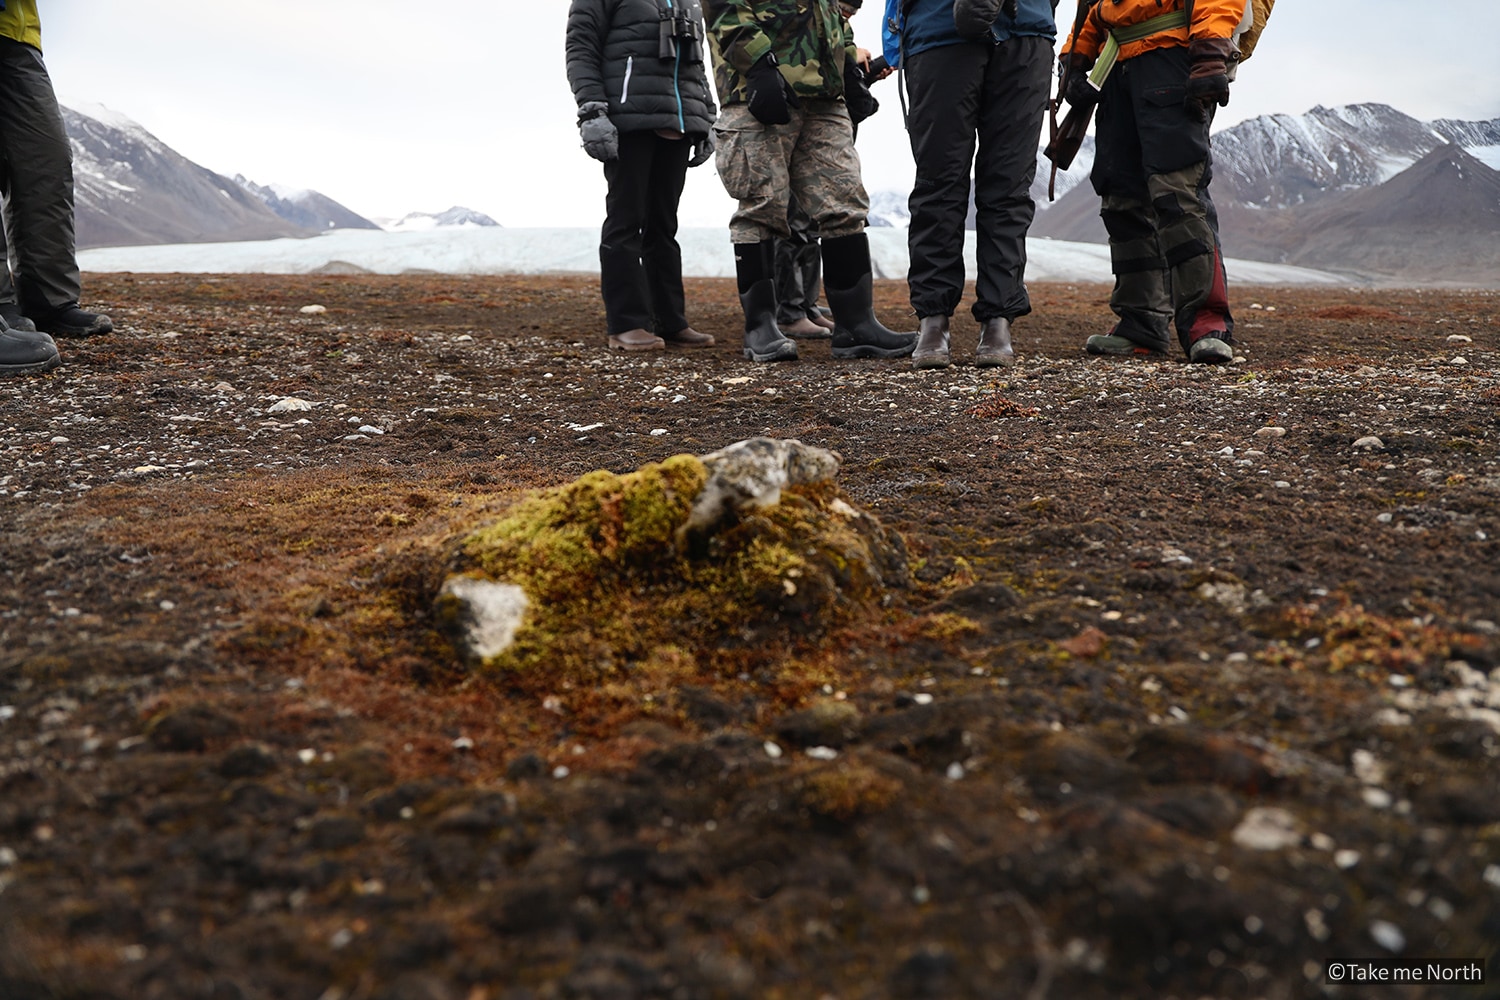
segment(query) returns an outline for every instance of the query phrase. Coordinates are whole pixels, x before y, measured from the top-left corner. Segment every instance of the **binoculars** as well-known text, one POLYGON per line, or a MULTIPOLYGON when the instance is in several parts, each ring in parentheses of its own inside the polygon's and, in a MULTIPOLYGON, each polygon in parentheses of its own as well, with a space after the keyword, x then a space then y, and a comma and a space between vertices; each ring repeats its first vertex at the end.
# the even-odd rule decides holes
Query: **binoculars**
POLYGON ((659 10, 659 59, 674 59, 681 53, 690 63, 701 63, 703 59, 704 30, 699 22, 686 10, 676 6, 659 10))

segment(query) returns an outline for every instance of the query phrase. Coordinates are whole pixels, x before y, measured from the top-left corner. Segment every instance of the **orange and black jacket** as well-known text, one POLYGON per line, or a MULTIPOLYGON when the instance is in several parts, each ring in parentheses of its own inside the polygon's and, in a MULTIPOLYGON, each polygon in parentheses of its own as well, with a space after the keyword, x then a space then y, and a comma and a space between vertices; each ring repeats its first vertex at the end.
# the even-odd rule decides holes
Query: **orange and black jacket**
MULTIPOLYGON (((1121 44, 1118 59, 1123 61, 1156 49, 1188 46, 1191 41, 1233 38, 1246 14, 1247 0, 1193 0, 1191 25, 1154 33, 1143 39, 1121 44)), ((1090 9, 1081 27, 1064 45, 1064 53, 1075 52, 1092 60, 1098 56, 1111 29, 1132 27, 1169 12, 1185 9, 1185 0, 1098 0, 1090 9)))

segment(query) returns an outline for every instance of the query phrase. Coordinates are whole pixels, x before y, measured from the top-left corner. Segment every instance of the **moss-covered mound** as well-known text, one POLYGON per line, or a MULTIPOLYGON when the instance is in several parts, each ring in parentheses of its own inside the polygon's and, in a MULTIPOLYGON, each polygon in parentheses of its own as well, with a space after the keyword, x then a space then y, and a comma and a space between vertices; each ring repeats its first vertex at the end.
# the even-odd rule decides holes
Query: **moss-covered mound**
POLYGON ((634 664, 671 665, 673 674, 691 675, 724 647, 742 650, 774 641, 811 639, 883 602, 886 587, 906 580, 905 553, 900 539, 841 498, 832 479, 836 458, 798 443, 758 440, 709 456, 679 455, 622 476, 598 470, 562 487, 531 495, 502 518, 462 539, 455 571, 438 602, 439 619, 451 628, 459 648, 483 669, 498 671, 544 670, 576 679, 606 675, 634 664), (474 640, 487 611, 474 593, 490 587, 514 622, 498 647, 474 640), (760 463, 747 473, 746 454, 760 463))

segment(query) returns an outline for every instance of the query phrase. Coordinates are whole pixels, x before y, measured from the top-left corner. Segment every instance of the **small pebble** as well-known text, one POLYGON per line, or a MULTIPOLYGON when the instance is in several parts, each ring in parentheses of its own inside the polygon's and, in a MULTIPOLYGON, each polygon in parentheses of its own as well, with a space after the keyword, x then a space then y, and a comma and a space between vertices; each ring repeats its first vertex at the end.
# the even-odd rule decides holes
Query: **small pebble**
POLYGON ((1286 427, 1274 426, 1264 426, 1254 432, 1255 438, 1270 439, 1284 437, 1287 432, 1286 427))
POLYGON ((819 760, 831 761, 835 759, 839 756, 838 751, 832 748, 824 746, 815 746, 807 749, 805 752, 808 757, 819 760))
POLYGON ((1353 443, 1353 448, 1372 450, 1385 448, 1384 443, 1379 437, 1372 435, 1367 435, 1356 439, 1353 443))
POLYGON ((1361 858, 1360 852, 1350 849, 1344 849, 1336 852, 1333 859, 1336 867, 1342 870, 1347 870, 1356 866, 1359 862, 1361 858))
POLYGON ((1404 934, 1400 928, 1391 922, 1380 920, 1371 922, 1369 929, 1370 937, 1380 946, 1391 953, 1399 953, 1404 950, 1406 943, 1404 934))
POLYGON ((774 760, 779 759, 783 756, 783 750, 778 744, 772 741, 766 741, 763 745, 763 749, 768 757, 774 760))
POLYGON ((299 313, 306 315, 316 315, 326 313, 328 309, 324 306, 319 304, 309 304, 300 308, 299 313))
POLYGON ((663 436, 668 433, 667 429, 657 428, 650 431, 650 436, 655 437, 663 436))

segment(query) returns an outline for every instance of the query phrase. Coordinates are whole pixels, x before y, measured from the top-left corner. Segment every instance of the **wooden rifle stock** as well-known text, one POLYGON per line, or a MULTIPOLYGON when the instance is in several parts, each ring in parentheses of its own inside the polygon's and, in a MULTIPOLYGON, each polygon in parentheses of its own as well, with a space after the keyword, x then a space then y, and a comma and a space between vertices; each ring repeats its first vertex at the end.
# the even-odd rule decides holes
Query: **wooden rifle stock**
POLYGON ((1052 138, 1044 150, 1044 155, 1051 160, 1056 169, 1066 171, 1071 165, 1083 142, 1093 114, 1093 107, 1083 108, 1070 106, 1052 138))

